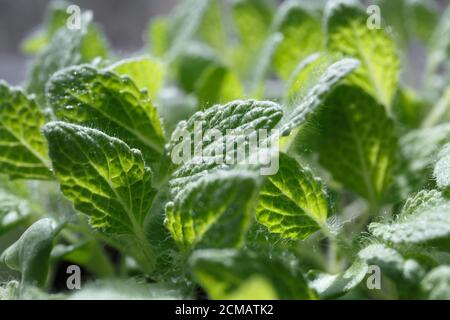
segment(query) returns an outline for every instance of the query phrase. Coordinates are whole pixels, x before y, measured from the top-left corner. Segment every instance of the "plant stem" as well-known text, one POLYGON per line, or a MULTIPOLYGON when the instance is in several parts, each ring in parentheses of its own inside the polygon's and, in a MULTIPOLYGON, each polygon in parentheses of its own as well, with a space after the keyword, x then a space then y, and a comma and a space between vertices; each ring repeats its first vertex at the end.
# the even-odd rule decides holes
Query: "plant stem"
POLYGON ((424 128, 428 128, 432 127, 442 121, 446 119, 449 113, 450 109, 450 85, 445 91, 440 99, 434 108, 433 108, 424 121, 422 127, 424 128))

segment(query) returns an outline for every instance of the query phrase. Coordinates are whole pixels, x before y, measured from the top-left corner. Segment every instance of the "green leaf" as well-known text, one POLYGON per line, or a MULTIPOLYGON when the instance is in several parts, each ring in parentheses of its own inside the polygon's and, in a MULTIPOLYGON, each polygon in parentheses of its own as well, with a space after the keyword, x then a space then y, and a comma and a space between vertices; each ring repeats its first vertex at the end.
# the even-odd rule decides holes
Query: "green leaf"
POLYGON ((327 274, 313 270, 308 273, 307 277, 309 281, 309 286, 317 292, 321 299, 325 299, 336 298, 348 292, 358 286, 362 282, 366 275, 368 270, 368 266, 364 261, 356 260, 347 270, 339 274, 327 274))
POLYGON ((290 261, 287 259, 295 259, 294 253, 300 252, 299 246, 306 243, 307 241, 286 239, 281 238, 279 234, 271 233, 268 228, 261 224, 254 221, 249 228, 246 235, 245 244, 244 249, 259 253, 263 253, 269 255, 277 255, 281 257, 286 261, 290 261))
POLYGON ((82 62, 91 62, 96 60, 94 59, 103 59, 107 58, 110 49, 105 36, 102 29, 98 26, 93 23, 89 25, 85 35, 82 40, 80 50, 80 54, 82 58, 82 62))
POLYGON ((167 30, 169 42, 168 50, 166 54, 166 59, 169 61, 173 61, 185 48, 187 43, 195 37, 201 28, 203 20, 211 5, 212 0, 188 0, 181 3, 170 17, 170 22, 167 30))
POLYGON ((332 173, 333 177, 347 188, 361 195, 373 205, 379 204, 387 187, 391 181, 391 175, 394 162, 397 141, 393 122, 387 115, 383 106, 379 104, 369 95, 357 87, 342 85, 329 95, 319 116, 319 123, 321 127, 319 143, 319 149, 320 163, 332 173))
POLYGON ((43 287, 46 283, 49 266, 49 259, 51 250, 53 246, 53 241, 55 237, 61 229, 53 220, 46 218, 36 222, 23 233, 20 239, 3 252, 0 257, 0 261, 5 262, 8 267, 14 270, 20 271, 22 275, 21 288, 23 289, 25 285, 31 285, 43 287))
POLYGON ((387 242, 397 245, 425 245, 441 247, 447 250, 450 238, 450 216, 448 213, 450 209, 450 202, 442 197, 439 191, 424 191, 419 193, 409 200, 400 214, 395 220, 390 223, 372 223, 369 227, 369 231, 377 237, 387 242))
POLYGON ((225 51, 226 47, 227 30, 222 17, 223 8, 221 2, 217 0, 188 0, 180 3, 169 16, 153 18, 150 22, 147 33, 152 52, 155 56, 162 57, 170 63, 174 62, 186 49, 192 41, 199 40, 221 52, 225 51))
POLYGON ((298 64, 292 72, 287 84, 287 90, 285 96, 285 103, 289 109, 290 108, 299 103, 308 93, 311 89, 327 71, 329 67, 339 60, 337 57, 331 54, 321 53, 314 53, 298 63, 298 64))
POLYGON ((227 68, 223 66, 211 66, 206 70, 199 79, 195 89, 199 102, 200 109, 206 109, 215 104, 222 104, 244 97, 244 90, 237 75, 227 68))
POLYGON ((131 147, 141 150, 146 161, 150 164, 155 165, 163 151, 164 143, 164 135, 160 120, 155 107, 150 100, 146 92, 142 92, 129 77, 121 77, 112 72, 99 70, 89 66, 77 66, 62 70, 53 76, 47 87, 47 93, 48 103, 53 109, 58 119, 67 121, 82 125, 92 126, 121 139, 131 147))
POLYGON ((276 174, 268 177, 262 186, 259 195, 258 205, 256 209, 256 217, 259 222, 264 225, 273 233, 280 234, 281 238, 304 239, 314 232, 325 226, 328 212, 328 206, 326 194, 321 183, 314 176, 310 169, 306 168, 301 165, 294 159, 282 153, 280 155, 280 168, 276 174))
POLYGON ((180 249, 186 252, 196 246, 201 245, 212 248, 229 248, 241 245, 246 231, 251 220, 252 209, 257 187, 257 177, 253 173, 240 170, 232 170, 230 171, 217 171, 186 184, 166 206, 166 226, 180 249))
POLYGON ((150 98, 155 99, 163 84, 165 73, 165 68, 161 61, 147 56, 140 57, 122 60, 109 67, 108 70, 112 71, 121 76, 129 76, 140 90, 146 89, 150 98))
POLYGON ((288 1, 281 5, 274 22, 273 31, 282 34, 283 39, 277 48, 274 57, 273 64, 278 74, 282 79, 287 80, 290 76, 299 62, 311 54, 323 50, 323 38, 321 21, 312 11, 294 1, 288 1))
POLYGON ((208 70, 212 67, 221 65, 221 63, 215 52, 210 47, 197 43, 188 46, 178 57, 175 64, 176 76, 178 83, 185 91, 189 93, 194 91, 198 85, 199 80, 201 79, 206 70, 208 70))
POLYGON ((192 43, 196 44, 197 40, 207 44, 207 50, 215 49, 219 53, 227 53, 227 31, 224 22, 223 13, 224 9, 222 3, 217 0, 188 0, 179 5, 168 18, 157 18, 151 25, 150 34, 156 51, 160 56, 165 52, 165 59, 171 63, 177 60, 185 54, 186 48, 190 48, 192 43))
POLYGON ((45 122, 45 118, 43 112, 37 105, 34 99, 27 96, 22 90, 10 87, 4 82, 0 80, 0 173, 6 174, 12 178, 39 179, 52 179, 52 174, 49 169, 49 160, 47 156, 47 149, 45 139, 40 133, 40 128, 45 122))
POLYGON ((393 280, 399 283, 402 282, 408 283, 413 286, 423 277, 424 271, 420 265, 414 260, 410 259, 406 259, 397 251, 382 244, 372 244, 361 250, 358 254, 358 258, 364 261, 369 265, 374 265, 379 267, 383 273, 383 275, 389 276, 393 280))
POLYGON ((324 55, 320 53, 314 53, 298 63, 298 64, 293 71, 287 83, 287 89, 285 95, 285 100, 287 105, 290 106, 294 105, 296 102, 305 96, 310 86, 315 84, 320 77, 323 72, 329 65, 324 66, 323 59, 324 55), (317 68, 321 71, 316 72, 317 68))
POLYGON ((407 216, 416 212, 423 211, 445 204, 445 199, 439 191, 433 190, 429 191, 423 190, 413 196, 407 199, 402 209, 402 215, 407 216))
POLYGON ((443 124, 430 128, 419 129, 410 132, 402 137, 399 144, 402 156, 408 163, 408 168, 411 173, 417 172, 424 176, 424 170, 431 166, 436 159, 441 148, 450 140, 450 124, 443 124))
POLYGON ((268 0, 234 0, 232 6, 232 11, 234 23, 236 27, 241 46, 249 50, 261 48, 267 37, 268 36, 273 17, 273 4, 268 0))
POLYGON ((431 128, 427 128, 410 131, 399 139, 399 161, 397 162, 395 188, 401 199, 407 198, 410 194, 418 191, 427 183, 431 176, 434 163, 440 150, 450 139, 450 124, 442 124, 431 128))
POLYGON ((37 54, 40 51, 48 44, 49 40, 48 41, 48 36, 45 31, 39 29, 28 36, 21 44, 21 51, 26 54, 31 55, 37 54))
POLYGON ((326 17, 327 41, 327 48, 333 52, 339 52, 347 56, 351 56, 360 60, 361 66, 353 73, 348 77, 348 81, 361 87, 389 109, 397 89, 400 66, 394 42, 392 40, 383 28, 379 29, 371 29, 367 27, 368 16, 359 6, 355 5, 355 1, 334 0, 328 3, 326 17))
POLYGON ((310 85, 309 89, 302 100, 294 106, 292 112, 286 114, 282 123, 281 130, 282 134, 286 136, 290 134, 292 130, 296 129, 306 121, 309 115, 313 113, 322 103, 330 92, 331 93, 335 86, 360 65, 356 59, 349 59, 345 58, 330 65, 323 73, 315 83, 310 85))
POLYGON ((198 30, 198 35, 201 40, 206 43, 219 52, 225 53, 227 47, 227 31, 226 27, 224 23, 225 22, 224 13, 226 9, 225 5, 222 1, 218 0, 210 0, 210 3, 204 15, 198 30))
POLYGON ((108 136, 100 131, 62 122, 52 122, 43 127, 43 131, 49 143, 50 156, 56 176, 61 186, 61 190, 66 197, 73 202, 76 209, 90 217, 90 223, 94 228, 107 235, 138 260, 146 271, 151 271, 155 258, 152 248, 147 242, 143 231, 144 221, 149 211, 156 192, 152 187, 152 174, 150 169, 145 166, 141 152, 135 149, 131 149, 122 141, 108 136))
POLYGON ((225 300, 277 300, 278 296, 274 287, 269 280, 262 276, 257 275, 255 276, 250 276, 248 280, 246 280, 235 290, 231 293, 225 296, 225 300))
MULTIPOLYGON (((233 250, 200 250, 193 253, 190 260, 194 277, 207 292, 210 298, 215 299, 230 299, 243 283, 252 279, 256 276, 265 279, 266 284, 270 284, 275 291, 276 295, 279 299, 314 299, 315 295, 313 291, 309 289, 302 275, 294 271, 275 258, 270 258, 263 256, 258 256, 249 252, 241 252, 233 250)), ((250 297, 243 297, 247 299, 250 297)))
POLYGON ((156 17, 152 19, 148 27, 148 39, 151 49, 152 54, 158 57, 162 57, 167 51, 169 46, 168 32, 169 24, 169 19, 165 17, 156 17))
POLYGON ((166 224, 176 242, 185 252, 201 242, 204 246, 229 247, 240 245, 248 225, 258 182, 257 175, 247 170, 239 169, 237 165, 227 165, 225 160, 226 154, 216 155, 223 158, 221 163, 204 161, 198 162, 197 150, 201 146, 204 154, 227 142, 237 132, 254 132, 259 129, 272 129, 282 117, 282 110, 275 102, 248 100, 246 101, 236 101, 223 105, 217 105, 203 112, 198 112, 187 121, 180 122, 167 147, 167 153, 173 158, 186 147, 193 152, 192 156, 181 163, 173 165, 176 169, 169 182, 171 197, 172 201, 166 207, 166 224), (210 140, 205 133, 210 129, 218 130, 222 134, 222 138, 210 140), (200 133, 202 138, 197 139, 200 133), (211 240, 215 235, 217 239, 211 240))
MULTIPOLYGON (((292 112, 306 111, 304 117, 298 120, 298 127, 292 136, 287 138, 284 147, 290 154, 305 155, 317 149, 317 143, 320 137, 317 133, 320 132, 320 124, 317 119, 318 113, 313 111, 329 92, 324 90, 321 97, 320 85, 317 85, 325 74, 332 74, 333 65, 341 59, 333 54, 323 53, 315 53, 302 60, 296 67, 287 83, 287 89, 284 96, 284 104, 288 115, 292 112), (312 97, 317 94, 316 98, 312 97)), ((330 90, 334 85, 334 78, 330 77, 330 90)), ((287 115, 284 119, 290 119, 287 115)))
POLYGON ((27 201, 5 191, 0 188, 0 236, 19 225, 28 219, 30 215, 30 209, 27 201))
POLYGON ((428 299, 433 300, 450 300, 450 265, 442 265, 430 271, 421 282, 422 289, 426 295, 428 299))
POLYGON ((40 28, 29 36, 22 42, 21 47, 22 51, 27 54, 36 54, 42 50, 51 40, 52 38, 58 30, 66 25, 69 15, 67 12, 67 10, 69 3, 62 1, 51 1, 48 7, 43 27, 40 28))
POLYGON ((436 180, 438 187, 444 189, 450 187, 450 144, 446 144, 439 153, 437 161, 434 168, 434 176, 436 180))
POLYGON ((33 64, 27 85, 27 91, 36 94, 39 105, 45 105, 45 87, 47 82, 54 73, 61 69, 78 64, 91 62, 94 58, 99 57, 104 58, 107 54, 107 46, 103 38, 98 29, 91 24, 92 12, 87 12, 82 15, 81 24, 81 29, 75 29, 61 28, 55 35, 49 44, 42 50, 33 64))
MULTIPOLYGON (((231 55, 233 70, 241 75, 244 79, 248 79, 252 93, 258 86, 260 81, 253 79, 255 71, 260 64, 262 69, 268 69, 271 65, 273 56, 275 49, 270 43, 269 35, 270 27, 272 23, 274 10, 273 5, 269 0, 235 0, 232 4, 232 16, 239 43, 236 47, 232 48, 231 55), (255 56, 259 57, 260 62, 254 63, 255 56)), ((262 72, 265 77, 266 71, 262 72)))
POLYGON ((383 276, 387 276, 404 286, 400 287, 402 294, 408 294, 408 290, 418 282, 423 275, 424 271, 416 261, 411 259, 404 259, 399 252, 382 244, 375 243, 369 245, 361 250, 356 256, 352 265, 346 270, 338 274, 327 274, 316 271, 310 271, 308 275, 310 286, 316 290, 322 299, 336 298, 345 294, 356 288, 370 273, 369 266, 378 266, 383 276))
POLYGON ((418 97, 416 93, 412 89, 406 88, 401 88, 398 92, 393 104, 392 110, 399 122, 407 128, 405 129, 415 129, 419 127, 424 118, 426 109, 426 105, 424 101, 418 97))
MULTIPOLYGON (((208 130, 213 129, 219 130, 224 137, 228 134, 253 130, 255 131, 261 129, 272 130, 279 122, 283 114, 281 107, 276 103, 268 101, 244 100, 238 100, 222 105, 217 105, 202 112, 198 112, 189 119, 179 123, 171 138, 167 147, 168 155, 177 151, 173 149, 180 143, 184 141, 183 132, 190 134, 191 150, 196 150, 201 143, 204 151, 210 145, 214 143, 224 142, 224 140, 216 141, 209 141, 209 139, 205 138, 205 134, 208 130), (202 134, 203 139, 195 139, 195 125, 201 124, 201 132, 199 127, 197 134, 202 134)), ((185 175, 180 173, 179 177, 185 175)), ((200 172, 196 169, 195 172, 200 172)))

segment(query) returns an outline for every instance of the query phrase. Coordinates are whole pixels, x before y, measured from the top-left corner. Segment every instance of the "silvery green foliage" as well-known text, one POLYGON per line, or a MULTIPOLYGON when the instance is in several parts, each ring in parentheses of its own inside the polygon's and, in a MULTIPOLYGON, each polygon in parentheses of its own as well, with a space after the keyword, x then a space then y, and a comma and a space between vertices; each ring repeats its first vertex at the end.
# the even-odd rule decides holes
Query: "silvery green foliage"
POLYGON ((67 28, 67 2, 51 2, 44 24, 21 43, 24 53, 35 56, 23 89, 0 80, 0 299, 193 299, 206 296, 212 299, 450 299, 450 146, 448 62, 448 9, 440 15, 433 4, 413 0, 375 1, 384 11, 379 28, 367 28, 368 14, 358 0, 303 1, 245 0, 185 0, 169 15, 154 18, 149 25, 146 50, 126 57, 111 52, 91 12, 82 12, 80 29, 67 28), (81 291, 54 293, 65 283, 54 283, 61 264, 76 264, 89 272, 96 281, 82 283, 81 291), (421 42, 429 58, 422 76, 423 88, 410 87, 413 61, 407 61, 409 44, 421 42), (276 163, 276 171, 262 175, 261 155, 276 163), (258 148, 250 148, 263 131, 258 148), (261 147, 270 141, 271 153, 261 147))

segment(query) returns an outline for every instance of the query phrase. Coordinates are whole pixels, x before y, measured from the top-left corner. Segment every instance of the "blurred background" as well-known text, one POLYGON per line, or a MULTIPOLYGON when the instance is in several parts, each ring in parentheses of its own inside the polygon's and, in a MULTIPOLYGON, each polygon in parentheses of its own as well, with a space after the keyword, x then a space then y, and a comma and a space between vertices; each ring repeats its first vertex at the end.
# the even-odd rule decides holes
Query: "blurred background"
MULTIPOLYGON (((180 0, 135 0, 131 1, 117 0, 73 0, 69 2, 79 5, 83 9, 93 10, 96 22, 102 26, 114 51, 121 53, 130 53, 141 49, 144 45, 143 35, 152 16, 169 13, 180 0)), ((46 7, 51 0, 0 0, 0 79, 4 79, 12 84, 19 85, 25 76, 29 59, 20 52, 20 42, 43 22, 46 7)), ((423 58, 419 48, 412 53, 418 66, 423 58)), ((450 0, 437 0, 436 2, 444 9, 450 0)), ((302 0, 316 2, 326 2, 326 0, 302 0)), ((368 4, 372 2, 371 0, 363 0, 368 4)), ((422 1, 432 1, 430 0, 418 0, 422 1)))
MULTIPOLYGON (((167 14, 179 0, 135 0, 131 1, 115 0, 71 0, 70 2, 78 5, 83 9, 89 9, 94 11, 94 18, 103 28, 114 50, 125 53, 140 50, 144 45, 143 35, 151 17, 160 14, 167 14)), ((4 79, 12 84, 18 85, 25 78, 26 68, 29 59, 20 52, 20 41, 32 32, 36 26, 42 23, 46 8, 50 0, 0 0, 0 79, 4 79)))

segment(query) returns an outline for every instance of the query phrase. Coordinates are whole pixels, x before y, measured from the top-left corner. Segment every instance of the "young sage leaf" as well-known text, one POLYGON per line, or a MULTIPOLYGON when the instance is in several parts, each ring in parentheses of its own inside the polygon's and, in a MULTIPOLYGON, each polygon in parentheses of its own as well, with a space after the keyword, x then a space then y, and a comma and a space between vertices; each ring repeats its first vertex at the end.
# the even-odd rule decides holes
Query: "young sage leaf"
POLYGON ((320 20, 313 11, 295 1, 287 1, 281 5, 277 14, 274 20, 273 31, 279 33, 283 36, 283 40, 279 44, 274 55, 273 64, 280 77, 285 80, 289 79, 297 64, 306 57, 313 53, 323 49, 322 25, 320 20))
POLYGON ((435 247, 448 248, 450 241, 450 217, 448 213, 450 206, 450 202, 442 196, 440 192, 432 191, 424 191, 419 193, 407 202, 404 209, 396 219, 390 223, 372 223, 369 227, 369 231, 375 236, 389 243, 396 245, 426 245, 435 247))
POLYGON ((450 300, 450 266, 444 265, 435 268, 429 272, 421 282, 422 289, 428 299, 433 300, 450 300))
POLYGON ((305 122, 310 115, 322 104, 325 99, 339 83, 359 66, 359 62, 354 59, 344 58, 330 65, 323 73, 315 83, 310 85, 310 88, 304 96, 294 107, 291 112, 286 114, 280 128, 282 134, 286 136, 305 122))
POLYGON ((131 149, 121 140, 108 136, 100 131, 62 122, 52 122, 43 127, 43 132, 49 143, 49 152, 55 174, 61 186, 61 190, 66 197, 73 202, 76 209, 89 216, 92 227, 105 234, 137 259, 146 271, 151 270, 155 259, 154 253, 147 241, 143 230, 144 222, 156 193, 152 186, 152 173, 150 168, 146 167, 141 152, 135 149, 131 149))
POLYGON ((389 109, 397 89, 400 67, 395 45, 390 37, 383 28, 368 27, 368 17, 360 6, 356 5, 356 1, 346 0, 334 0, 327 3, 326 16, 327 48, 333 52, 339 52, 347 56, 356 58, 361 61, 361 66, 349 76, 348 81, 361 87, 389 109))
POLYGON ((130 147, 140 149, 147 163, 155 165, 162 153, 165 139, 163 129, 156 108, 149 98, 146 92, 142 92, 129 77, 122 77, 110 71, 105 71, 84 65, 61 70, 51 78, 46 90, 49 104, 53 109, 58 119, 88 126, 93 126, 119 138, 126 142, 130 147))
POLYGON ((80 29, 69 29, 66 27, 59 29, 50 42, 39 54, 33 64, 27 85, 27 92, 36 94, 36 98, 39 105, 45 106, 45 88, 48 81, 53 74, 59 70, 67 67, 83 63, 88 63, 98 57, 103 58, 107 56, 107 46, 100 31, 92 25, 92 12, 85 12, 82 16, 80 29))
POLYGON ((295 272, 285 265, 280 260, 234 250, 198 250, 192 255, 190 261, 195 278, 213 299, 226 299, 231 295, 235 294, 243 282, 250 280, 253 276, 258 276, 265 279, 266 283, 270 283, 276 294, 279 299, 314 299, 315 295, 314 291, 310 289, 302 275, 295 272))
POLYGON ((254 173, 237 170, 223 171, 219 170, 206 175, 198 180, 187 183, 166 206, 166 225, 177 244, 184 251, 188 251, 192 248, 206 243, 207 247, 224 248, 229 248, 241 245, 250 222, 254 199, 256 195, 257 185, 257 178, 254 173))
POLYGON ((320 163, 331 172, 334 178, 349 189, 361 195, 371 203, 375 205, 381 201, 388 185, 391 181, 392 168, 394 164, 397 141, 393 120, 389 118, 383 106, 378 103, 369 95, 357 87, 343 85, 337 88, 326 100, 320 114, 321 129, 319 142, 320 163))
POLYGON ((21 282, 21 288, 24 289, 25 285, 30 285, 43 287, 46 283, 49 267, 49 260, 54 238, 60 231, 62 226, 50 219, 44 218, 31 225, 14 244, 4 251, 0 257, 0 261, 3 261, 10 268, 21 272, 22 277, 21 282))
POLYGON ((280 168, 277 174, 268 177, 262 186, 259 195, 258 205, 256 209, 256 216, 259 223, 263 224, 273 233, 280 234, 281 237, 295 239, 305 239, 312 233, 318 230, 322 227, 326 227, 326 221, 328 213, 328 205, 326 195, 321 182, 317 180, 309 169, 302 166, 294 159, 284 154, 280 154, 280 168))
POLYGON ((0 236, 1 236, 12 229, 27 222, 27 219, 30 218, 31 212, 28 202, 26 200, 19 197, 4 190, 0 189, 0 236))
POLYGON ((368 270, 367 264, 361 260, 357 260, 346 270, 339 274, 328 274, 312 270, 308 273, 307 277, 309 282, 309 286, 316 291, 320 298, 327 299, 335 298, 343 295, 358 286, 362 282, 366 275, 368 270))
POLYGON ((163 84, 165 73, 165 68, 162 62, 148 56, 143 56, 141 57, 133 58, 122 60, 110 66, 108 69, 116 73, 121 76, 129 76, 140 90, 144 89, 147 90, 149 97, 152 99, 156 98, 163 84))
POLYGON ((0 173, 6 174, 14 179, 36 179, 45 180, 52 179, 52 174, 49 167, 50 163, 47 154, 47 148, 45 139, 40 133, 40 128, 44 125, 46 120, 42 111, 36 103, 34 98, 27 96, 22 90, 12 87, 0 80, 0 173))

